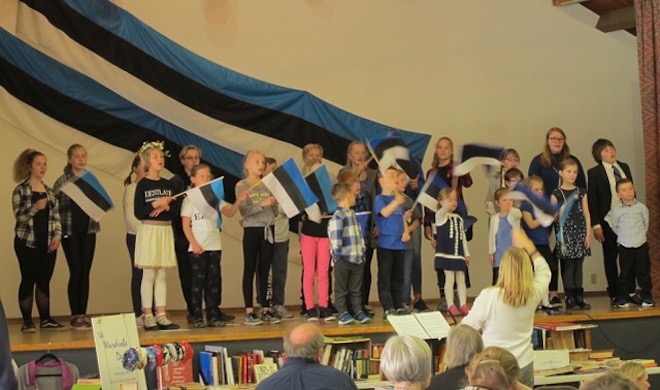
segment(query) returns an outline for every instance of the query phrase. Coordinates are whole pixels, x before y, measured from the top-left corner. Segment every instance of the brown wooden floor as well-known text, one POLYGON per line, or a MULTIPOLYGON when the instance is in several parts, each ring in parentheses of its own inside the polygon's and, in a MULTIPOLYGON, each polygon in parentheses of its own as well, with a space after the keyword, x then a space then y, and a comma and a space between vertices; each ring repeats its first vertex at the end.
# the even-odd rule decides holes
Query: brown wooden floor
MULTIPOLYGON (((291 319, 283 320, 281 324, 273 325, 248 326, 242 323, 243 315, 242 308, 226 311, 236 316, 236 320, 229 323, 227 327, 217 328, 193 329, 191 324, 186 324, 184 313, 171 313, 170 318, 181 325, 182 329, 175 331, 164 331, 146 332, 140 327, 138 331, 141 345, 164 343, 177 339, 184 339, 192 343, 200 343, 226 341, 272 339, 282 338, 287 328, 305 322, 305 317, 297 316, 291 319)), ((83 331, 66 330, 60 331, 41 331, 31 334, 23 334, 20 330, 21 324, 20 320, 9 320, 9 334, 12 351, 17 352, 95 348, 91 330, 83 331)), ((607 296, 592 296, 587 299, 592 305, 592 309, 587 311, 574 311, 557 315, 548 315, 539 311, 534 321, 541 322, 567 322, 578 321, 583 322, 618 319, 660 316, 660 307, 642 308, 631 304, 629 308, 620 309, 611 307, 607 296)), ((375 306, 376 314, 373 323, 366 325, 339 326, 336 322, 318 322, 326 336, 385 334, 394 332, 390 325, 382 321, 382 310, 375 306)), ((454 320, 447 316, 448 323, 453 324, 454 320)), ((436 302, 428 302, 430 307, 434 307, 436 302)), ((64 324, 67 319, 57 318, 64 324)), ((292 312, 296 308, 289 307, 292 312)), ((461 317, 456 317, 459 323, 461 317)))

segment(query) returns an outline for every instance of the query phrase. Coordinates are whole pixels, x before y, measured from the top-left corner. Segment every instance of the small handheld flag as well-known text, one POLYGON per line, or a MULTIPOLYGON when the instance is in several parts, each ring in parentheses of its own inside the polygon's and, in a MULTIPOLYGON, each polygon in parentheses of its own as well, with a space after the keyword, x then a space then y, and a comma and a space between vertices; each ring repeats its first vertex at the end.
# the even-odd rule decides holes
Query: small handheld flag
POLYGON ((295 216, 305 209, 318 201, 318 199, 314 194, 291 157, 275 170, 264 177, 262 181, 277 200, 288 217, 291 218, 295 216))
POLYGON ((417 198, 415 202, 423 205, 423 206, 436 212, 438 211, 438 195, 441 189, 449 187, 445 181, 434 171, 429 176, 421 189, 417 198))
POLYGON ((61 186, 59 190, 68 196, 92 219, 97 222, 103 217, 107 211, 114 207, 111 199, 107 192, 94 175, 88 171, 84 171, 81 175, 75 177, 61 186))
POLYGON ((224 177, 220 177, 209 182, 196 187, 194 187, 186 191, 187 196, 199 212, 203 215, 205 219, 213 220, 219 217, 219 207, 225 196, 224 189, 224 177))
POLYGON ((554 221, 554 215, 561 207, 557 204, 553 204, 549 198, 543 197, 538 195, 522 184, 517 182, 508 195, 510 199, 525 201, 531 204, 536 218, 540 220, 542 226, 547 227, 551 225, 554 221))
POLYGON ((305 209, 310 219, 318 223, 319 223, 323 214, 328 215, 334 213, 338 206, 331 194, 332 186, 330 177, 326 165, 321 165, 305 177, 306 182, 318 199, 318 202, 305 209))
POLYGON ((501 158, 505 148, 497 146, 473 143, 471 143, 462 145, 459 152, 461 163, 453 167, 453 176, 464 176, 479 165, 497 166, 501 165, 501 158))
POLYGON ((418 173, 412 163, 409 150, 402 138, 394 134, 389 134, 380 136, 367 140, 366 144, 371 154, 378 164, 381 172, 392 166, 396 167, 404 171, 410 179, 417 177, 418 173))

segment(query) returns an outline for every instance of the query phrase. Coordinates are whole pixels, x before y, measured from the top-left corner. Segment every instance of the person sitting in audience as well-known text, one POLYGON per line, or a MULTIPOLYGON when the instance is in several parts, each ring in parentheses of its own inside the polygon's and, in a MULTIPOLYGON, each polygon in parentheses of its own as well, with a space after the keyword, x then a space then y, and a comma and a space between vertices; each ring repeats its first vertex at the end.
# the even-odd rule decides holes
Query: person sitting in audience
POLYGON ((519 382, 522 372, 513 354, 503 348, 497 347, 488 347, 473 358, 467 369, 467 374, 469 382, 471 386, 478 386, 493 390, 527 390, 531 388, 519 382))
POLYGON ((460 389, 467 384, 467 380, 466 369, 472 358, 484 349, 483 342, 480 333, 470 326, 459 324, 450 330, 447 340, 446 349, 443 366, 444 371, 432 378, 429 390, 456 390, 460 389))
POLYGON ((630 379, 621 373, 612 371, 585 381, 580 387, 580 390, 639 390, 638 386, 630 379))
POLYGON ((645 367, 641 364, 636 362, 631 361, 626 363, 621 366, 621 372, 622 374, 635 382, 640 390, 649 390, 650 388, 649 377, 645 367))
POLYGON ((311 390, 320 389, 357 389, 355 382, 346 374, 333 367, 327 366, 320 363, 320 358, 323 352, 324 344, 324 339, 320 329, 316 325, 309 323, 304 323, 289 330, 283 338, 283 348, 287 359, 285 364, 275 373, 265 379, 257 386, 257 390, 282 389, 288 389, 292 390, 299 389, 311 390))
POLYGON ((420 338, 413 336, 406 335, 402 336, 394 336, 388 339, 383 349, 380 360, 380 369, 382 374, 393 383, 393 389, 420 390, 427 389, 430 383, 433 372, 432 361, 432 353, 427 343, 420 338))

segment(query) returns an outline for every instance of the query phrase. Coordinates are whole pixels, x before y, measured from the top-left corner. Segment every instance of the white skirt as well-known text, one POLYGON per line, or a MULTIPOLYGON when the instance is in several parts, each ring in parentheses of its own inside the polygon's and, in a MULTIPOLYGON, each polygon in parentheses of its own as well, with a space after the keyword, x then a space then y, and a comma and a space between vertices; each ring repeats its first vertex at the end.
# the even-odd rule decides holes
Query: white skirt
POLYGON ((173 230, 171 225, 156 225, 143 223, 138 226, 136 238, 135 257, 135 268, 174 268, 177 266, 174 242, 173 230))

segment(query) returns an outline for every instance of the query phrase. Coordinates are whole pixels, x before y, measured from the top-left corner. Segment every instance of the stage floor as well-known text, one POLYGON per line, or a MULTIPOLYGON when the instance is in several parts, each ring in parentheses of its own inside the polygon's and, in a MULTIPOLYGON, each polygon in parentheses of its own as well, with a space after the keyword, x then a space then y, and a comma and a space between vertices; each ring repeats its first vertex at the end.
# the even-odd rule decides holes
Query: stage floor
MULTIPOLYGON (((148 345, 182 339, 192 343, 200 343, 276 339, 282 338, 288 328, 307 321, 304 317, 296 315, 293 319, 284 319, 281 324, 252 326, 243 324, 243 309, 228 309, 227 312, 237 317, 224 328, 212 328, 196 329, 186 322, 184 313, 171 312, 169 317, 183 328, 175 331, 161 331, 145 332, 143 328, 138 329, 141 345, 148 345)), ((24 352, 58 350, 93 349, 94 342, 91 330, 79 331, 75 330, 49 331, 40 331, 30 334, 25 334, 20 331, 21 321, 13 318, 9 323, 9 335, 12 352, 24 352)), ((609 298, 605 296, 590 296, 587 300, 592 306, 591 310, 584 311, 578 310, 551 316, 539 310, 535 318, 535 322, 583 322, 660 316, 660 307, 641 308, 635 305, 625 308, 615 308, 610 306, 609 298)), ((319 325, 326 336, 370 335, 394 333, 393 328, 382 320, 382 308, 374 305, 376 313, 372 324, 340 326, 336 321, 330 322, 318 321, 319 325)), ((462 317, 451 318, 446 316, 449 325, 460 321, 462 317)), ((300 307, 289 307, 292 313, 297 313, 300 307)), ((64 324, 69 322, 67 318, 56 318, 64 324)), ((435 307, 437 302, 426 302, 431 307, 435 307)))

